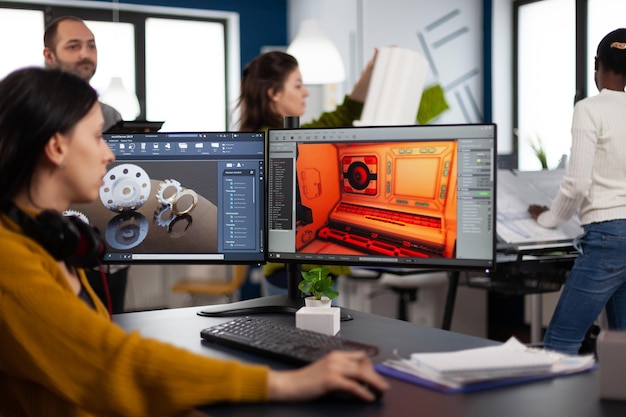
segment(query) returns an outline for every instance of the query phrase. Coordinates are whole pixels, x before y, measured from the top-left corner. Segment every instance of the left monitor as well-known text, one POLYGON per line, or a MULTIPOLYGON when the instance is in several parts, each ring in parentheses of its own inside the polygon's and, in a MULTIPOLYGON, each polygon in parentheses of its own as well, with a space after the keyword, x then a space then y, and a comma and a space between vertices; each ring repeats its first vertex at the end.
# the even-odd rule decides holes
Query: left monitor
POLYGON ((265 133, 261 132, 196 132, 174 133, 159 132, 155 133, 104 134, 104 138, 117 158, 104 177, 99 198, 89 204, 74 205, 70 210, 100 230, 106 242, 105 263, 206 263, 257 264, 265 261, 266 181, 265 169, 266 159, 265 133))

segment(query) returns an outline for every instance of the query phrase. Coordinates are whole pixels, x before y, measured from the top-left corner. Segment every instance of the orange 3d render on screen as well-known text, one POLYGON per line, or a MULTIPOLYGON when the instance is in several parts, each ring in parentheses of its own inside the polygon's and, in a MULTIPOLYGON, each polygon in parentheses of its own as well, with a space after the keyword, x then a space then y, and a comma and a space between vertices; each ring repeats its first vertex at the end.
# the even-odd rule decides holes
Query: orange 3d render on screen
POLYGON ((296 225, 296 249, 303 253, 346 253, 347 247, 363 254, 381 254, 387 256, 432 257, 453 257, 456 238, 456 143, 452 141, 436 142, 412 142, 349 144, 299 144, 296 164, 297 178, 302 214, 296 225))
POLYGON ((269 131, 268 259, 309 263, 335 263, 377 265, 468 267, 487 268, 493 264, 495 240, 494 224, 495 184, 495 125, 473 125, 410 126, 275 130, 269 131))

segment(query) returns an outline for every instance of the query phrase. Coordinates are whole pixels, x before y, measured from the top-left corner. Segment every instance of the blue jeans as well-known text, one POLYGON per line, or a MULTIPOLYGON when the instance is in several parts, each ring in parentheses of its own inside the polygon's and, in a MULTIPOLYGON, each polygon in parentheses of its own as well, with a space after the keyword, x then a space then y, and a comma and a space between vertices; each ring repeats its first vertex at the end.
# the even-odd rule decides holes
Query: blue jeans
POLYGON ((584 226, 584 233, 574 241, 574 245, 579 253, 565 284, 544 339, 545 348, 573 355, 577 354, 586 333, 605 306, 610 329, 626 330, 626 220, 613 220, 584 226))

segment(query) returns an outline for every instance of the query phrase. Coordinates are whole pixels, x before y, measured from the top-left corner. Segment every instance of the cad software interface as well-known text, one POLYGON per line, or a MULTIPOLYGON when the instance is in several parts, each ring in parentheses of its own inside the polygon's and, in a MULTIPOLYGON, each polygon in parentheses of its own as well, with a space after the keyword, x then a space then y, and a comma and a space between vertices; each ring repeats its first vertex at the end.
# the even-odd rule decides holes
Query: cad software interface
POLYGON ((361 265, 433 266, 490 268, 494 262, 494 242, 496 127, 491 124, 477 125, 446 125, 270 130, 268 164, 269 191, 268 234, 268 260, 361 265))
POLYGON ((105 134, 105 138, 117 158, 105 176, 99 199, 90 204, 76 205, 71 210, 99 229, 105 240, 107 248, 104 262, 113 263, 152 262, 200 262, 259 263, 265 261, 265 164, 266 150, 264 133, 217 132, 105 134))

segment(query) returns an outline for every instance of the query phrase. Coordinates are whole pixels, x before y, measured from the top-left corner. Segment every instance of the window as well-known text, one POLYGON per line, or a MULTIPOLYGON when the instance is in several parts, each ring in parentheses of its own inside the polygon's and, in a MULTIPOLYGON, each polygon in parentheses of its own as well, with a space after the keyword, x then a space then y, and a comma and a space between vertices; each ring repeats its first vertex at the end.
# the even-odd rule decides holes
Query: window
POLYGON ((605 35, 613 30, 626 26, 624 19, 626 15, 626 3, 622 0, 588 0, 588 18, 587 22, 588 28, 587 46, 588 56, 586 61, 587 67, 587 93, 590 95, 596 94, 597 90, 594 79, 594 63, 593 58, 596 52, 598 44, 605 35))
POLYGON ((544 0, 523 5, 518 9, 517 56, 517 72, 518 76, 517 103, 518 109, 517 116, 518 166, 520 170, 539 170, 543 168, 530 145, 542 146, 547 156, 548 168, 556 168, 562 155, 569 153, 570 143, 570 130, 576 85, 575 4, 573 0, 544 0))
POLYGON ((594 78, 594 58, 599 41, 609 32, 624 26, 623 17, 626 13, 626 3, 622 0, 547 0, 531 1, 515 1, 517 31, 516 66, 517 76, 515 124, 518 128, 517 145, 517 161, 520 170, 537 170, 541 167, 530 146, 530 139, 541 137, 548 159, 548 168, 555 168, 559 163, 561 156, 569 154, 571 143, 571 123, 574 101, 597 94, 594 78))
MULTIPOLYGON (((132 23, 110 22, 88 20, 86 24, 94 34, 98 51, 98 66, 95 75, 91 80, 91 84, 101 96, 108 90, 114 78, 120 78, 126 91, 132 94, 136 94, 135 51, 135 28, 132 23)), ((132 120, 138 117, 137 110, 129 105, 115 105, 111 103, 120 112, 124 120, 132 120)))
POLYGON ((0 78, 4 78, 9 73, 17 68, 29 66, 39 66, 43 65, 43 54, 44 12, 37 10, 9 9, 0 9, 0 39, 7 40, 20 40, 11 42, 0 42, 0 55, 2 58, 0 61, 0 78))
MULTIPOLYGON (((58 1, 44 4, 9 2, 0 2, 0 34, 5 39, 19 39, 19 42, 0 42, 0 78, 18 68, 30 65, 43 66, 43 34, 46 23, 59 16, 72 15, 83 18, 94 34, 98 48, 98 68, 90 83, 102 95, 114 78, 119 78, 126 90, 136 94, 142 109, 137 118, 164 122, 162 131, 180 131, 201 130, 214 131, 227 130, 230 118, 229 107, 237 101, 240 66, 239 57, 239 20, 238 13, 161 7, 76 1, 71 3, 58 1)), ((135 118, 132 114, 119 109, 128 121, 135 118)))
POLYGON ((225 54, 224 45, 224 29, 222 23, 208 22, 184 22, 168 19, 151 18, 146 20, 146 101, 149 120, 165 120, 163 131, 197 131, 210 126, 216 130, 226 130, 226 81, 225 66, 222 60, 225 54), (180 47, 187 44, 192 49, 180 47))

